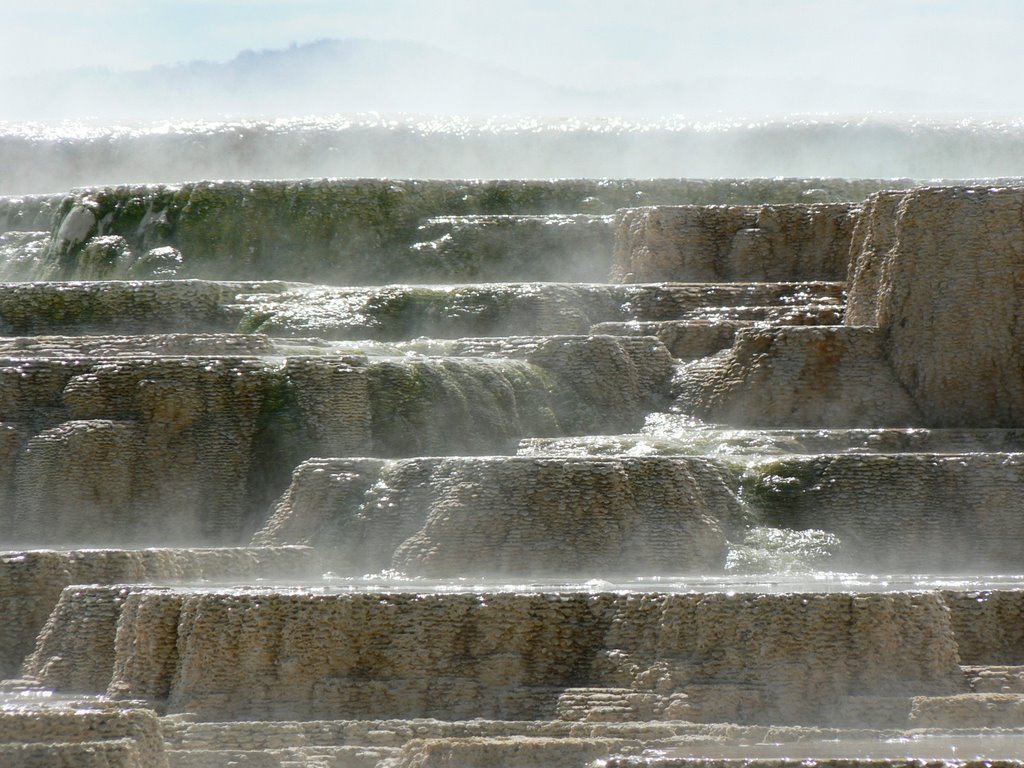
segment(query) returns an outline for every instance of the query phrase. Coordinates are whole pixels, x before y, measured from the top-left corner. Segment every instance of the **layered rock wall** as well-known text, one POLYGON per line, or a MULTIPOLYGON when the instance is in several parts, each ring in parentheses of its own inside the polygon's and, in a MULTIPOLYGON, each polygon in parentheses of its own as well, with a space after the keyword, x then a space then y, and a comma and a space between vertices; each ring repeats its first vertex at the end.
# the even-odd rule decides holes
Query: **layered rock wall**
POLYGON ((313 543, 329 551, 332 571, 358 574, 392 568, 430 576, 567 575, 631 573, 641 561, 645 573, 695 572, 722 567, 726 535, 740 525, 743 514, 726 469, 703 460, 603 459, 547 460, 524 457, 419 459, 385 462, 363 459, 314 459, 300 466, 268 525, 254 538, 259 544, 313 543))
POLYGON ((852 231, 858 209, 852 204, 795 205, 732 206, 658 206, 626 209, 618 213, 613 278, 626 282, 684 281, 709 282, 733 280, 772 281, 801 279, 816 280, 836 280, 845 278, 852 231))
POLYGON ((0 708, 0 761, 7 768, 167 768, 168 764, 157 716, 151 711, 136 707, 98 706, 84 702, 58 701, 41 705, 0 708))
POLYGON ((32 650, 36 637, 56 604, 63 589, 72 584, 101 584, 147 582, 216 581, 249 581, 258 577, 299 578, 316 570, 312 551, 303 547, 220 549, 208 548, 125 550, 104 549, 65 551, 49 550, 17 551, 0 554, 0 611, 6 617, 0 628, 0 677, 16 677, 23 658, 32 650))
POLYGON ((772 526, 827 530, 838 535, 843 545, 836 567, 854 570, 881 569, 903 572, 973 573, 1015 568, 1024 554, 1024 520, 1019 513, 1024 506, 1024 456, 1018 453, 975 453, 963 454, 859 454, 780 457, 752 464, 746 498, 758 508, 772 526))
POLYGON ((915 189, 905 193, 883 193, 868 200, 854 236, 847 324, 877 324, 886 335, 887 355, 900 382, 916 400, 928 426, 1008 427, 1021 425, 1024 414, 1024 380, 1021 376, 1024 333, 1021 283, 1024 272, 1024 192, 1015 188, 943 187, 915 189))
POLYGON ((908 395, 885 360, 883 332, 871 327, 771 327, 738 329, 732 348, 679 367, 672 383, 676 409, 711 422, 748 427, 810 428, 897 427, 921 424, 923 419, 914 400, 908 395))
POLYGON ((548 280, 602 282, 608 279, 614 241, 614 224, 612 215, 564 214, 540 215, 443 216, 428 219, 419 227, 417 235, 420 240, 411 246, 418 270, 439 280, 548 280))
MULTIPOLYGON (((120 696, 153 698, 166 703, 169 712, 192 711, 204 719, 356 717, 523 718, 550 717, 562 693, 582 685, 629 689, 652 694, 670 717, 686 710, 689 719, 715 720, 726 714, 740 722, 820 722, 842 696, 859 695, 953 694, 963 689, 947 607, 939 594, 693 595, 586 593, 540 594, 369 594, 323 595, 276 591, 188 592, 145 590, 126 595, 115 638, 70 633, 84 622, 81 617, 64 628, 52 621, 49 632, 70 634, 60 648, 63 654, 116 648, 110 691, 120 696)), ((63 673, 53 666, 48 682, 60 686, 63 673)), ((93 601, 82 601, 82 613, 100 610, 93 601)))
MULTIPOLYGON (((601 181, 587 180, 535 181, 454 181, 326 179, 298 181, 197 182, 178 185, 126 186, 77 190, 65 198, 57 211, 49 255, 39 277, 69 279, 79 275, 81 255, 95 237, 116 236, 123 238, 130 253, 127 275, 111 270, 110 276, 141 276, 131 269, 144 269, 156 249, 173 247, 182 258, 169 266, 177 276, 235 279, 278 278, 355 285, 388 282, 445 280, 455 277, 451 260, 417 259, 409 247, 417 241, 417 228, 430 217, 499 214, 612 214, 616 209, 639 203, 713 203, 799 200, 807 191, 857 200, 881 184, 789 179, 601 181)), ((508 251, 456 271, 459 279, 504 279, 509 274, 508 251)), ((518 279, 553 279, 551 261, 541 254, 524 262, 513 254, 518 279)), ((577 261, 568 253, 557 279, 573 279, 577 261)))
POLYGON ((186 336, 150 337, 161 356, 121 338, 43 339, 38 344, 7 342, 10 356, 0 360, 0 517, 6 525, 7 545, 241 543, 262 523, 269 503, 286 487, 291 469, 310 456, 383 456, 511 453, 520 437, 637 428, 646 412, 665 398, 672 359, 656 339, 592 336, 465 341, 448 357, 368 357, 356 354, 279 355, 265 338, 186 336), (267 353, 260 357, 230 355, 235 351, 267 353))

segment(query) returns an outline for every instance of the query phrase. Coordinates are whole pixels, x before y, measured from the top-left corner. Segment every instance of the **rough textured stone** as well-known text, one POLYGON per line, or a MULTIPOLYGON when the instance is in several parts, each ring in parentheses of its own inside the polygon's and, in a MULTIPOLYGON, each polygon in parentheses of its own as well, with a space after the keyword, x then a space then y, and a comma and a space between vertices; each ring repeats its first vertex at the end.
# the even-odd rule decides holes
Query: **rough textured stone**
POLYGON ((671 357, 661 342, 651 336, 637 338, 591 335, 592 336, 506 337, 498 339, 463 339, 456 342, 450 351, 459 355, 521 358, 543 369, 558 385, 553 391, 553 406, 565 431, 580 433, 598 433, 622 431, 638 425, 643 416, 665 403, 672 369, 671 357))
POLYGON ((706 461, 621 459, 577 460, 499 457, 475 459, 414 459, 384 463, 369 460, 319 459, 301 464, 267 527, 254 538, 259 544, 313 543, 332 552, 332 570, 356 574, 390 568, 435 576, 517 574, 601 574, 633 572, 639 560, 647 573, 674 573, 722 566, 726 534, 739 524, 742 513, 725 472, 706 461))
POLYGON ((1024 380, 1022 376, 1022 305, 1021 276, 1024 269, 1024 192, 1015 188, 943 187, 915 189, 900 196, 887 192, 868 202, 855 235, 847 324, 877 324, 885 332, 889 358, 900 381, 917 401, 927 424, 935 426, 1007 427, 1020 425, 1024 419, 1024 380))
MULTIPOLYGON (((417 280, 472 279, 472 272, 484 269, 498 275, 510 273, 505 260, 522 267, 520 256, 506 249, 493 252, 494 258, 454 274, 449 260, 430 268, 423 260, 409 259, 408 247, 419 240, 418 226, 431 217, 477 215, 606 214, 641 201, 654 204, 784 201, 797 202, 814 189, 834 199, 858 199, 891 183, 788 179, 696 180, 680 179, 642 180, 468 181, 343 179, 309 179, 298 181, 232 181, 104 187, 74 191, 60 203, 48 260, 70 278, 84 243, 94 235, 120 235, 139 254, 164 245, 176 247, 184 256, 182 276, 221 279, 279 278, 354 285, 417 280)), ((540 251, 526 265, 547 272, 542 279, 574 279, 579 276, 572 259, 554 274, 540 251)))
POLYGON ((421 240, 410 247, 419 271, 438 280, 561 280, 605 282, 611 270, 614 229, 612 216, 576 215, 533 215, 447 216, 428 219, 419 227, 417 235, 421 240))
POLYGON ((59 545, 90 544, 239 543, 261 524, 268 504, 286 487, 292 467, 313 455, 436 455, 511 452, 521 437, 587 431, 603 419, 605 428, 634 428, 665 391, 670 370, 669 355, 656 340, 591 337, 526 341, 497 358, 449 357, 368 358, 356 355, 277 356, 265 338, 194 336, 150 336, 154 349, 139 355, 142 340, 95 337, 0 342, 13 356, 0 362, 0 417, 6 422, 0 434, 0 497, 10 500, 0 510, 7 527, 7 544, 59 545), (260 358, 231 356, 234 350, 272 353, 260 358))
POLYGON ((105 584, 131 582, 236 581, 247 582, 260 577, 291 579, 306 575, 315 570, 313 551, 302 547, 250 547, 233 549, 200 548, 178 549, 117 550, 113 549, 12 551, 0 553, 0 611, 6 619, 0 626, 0 676, 11 677, 16 674, 23 659, 32 649, 36 636, 45 623, 64 588, 72 584, 105 584))
POLYGON ((754 463, 748 485, 750 501, 760 508, 771 526, 823 529, 836 533, 844 545, 835 567, 864 571, 880 568, 908 572, 971 572, 977 569, 1016 568, 1023 554, 1024 519, 1019 512, 1024 504, 1022 477, 1024 456, 1016 453, 906 454, 789 456, 754 463))
POLYGON ((119 696, 163 699, 169 711, 191 711, 207 718, 241 717, 314 718, 326 714, 362 717, 399 716, 550 718, 563 691, 584 684, 648 691, 671 703, 673 695, 686 694, 698 719, 767 722, 819 722, 839 695, 947 695, 965 690, 947 608, 938 593, 737 595, 689 595, 592 593, 374 594, 320 594, 278 590, 198 591, 66 590, 67 610, 47 625, 59 654, 36 653, 35 668, 50 671, 44 681, 59 688, 70 671, 65 659, 116 650, 110 689, 119 696), (111 636, 108 613, 120 611, 115 641, 111 636))
POLYGON ((0 762, 13 768, 168 768, 158 720, 154 713, 138 707, 118 707, 71 700, 64 702, 30 703, 0 708, 0 762))
POLYGON ((882 332, 870 327, 839 327, 831 328, 793 327, 738 329, 733 348, 680 367, 673 383, 676 410, 716 423, 754 427, 819 427, 836 428, 893 426, 909 426, 922 423, 922 416, 885 361, 882 332))
POLYGON ((802 279, 831 280, 843 279, 846 274, 851 235, 858 208, 850 204, 812 205, 713 206, 666 206, 625 209, 617 214, 613 277, 621 282, 763 280, 772 281, 802 279))
POLYGON ((233 287, 220 284, 185 280, 147 282, 121 281, 80 283, 0 284, 0 333, 6 335, 61 334, 99 334, 154 333, 187 331, 234 330, 226 325, 220 308, 224 293, 233 287))
POLYGON ((956 633, 963 663, 971 665, 1015 665, 1024 664, 1024 591, 1009 589, 993 589, 974 591, 944 591, 944 599, 950 608, 951 622, 956 633))

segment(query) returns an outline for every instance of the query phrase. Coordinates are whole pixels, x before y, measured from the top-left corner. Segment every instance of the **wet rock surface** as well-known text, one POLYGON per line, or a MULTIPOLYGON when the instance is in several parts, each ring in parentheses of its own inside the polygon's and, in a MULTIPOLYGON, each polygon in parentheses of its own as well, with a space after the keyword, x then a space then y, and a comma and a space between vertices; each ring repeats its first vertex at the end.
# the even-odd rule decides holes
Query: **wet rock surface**
POLYGON ((543 460, 521 457, 477 459, 413 459, 395 462, 316 460, 300 465, 267 528, 257 534, 254 541, 262 544, 313 543, 332 553, 328 556, 333 571, 356 574, 393 568, 410 574, 447 577, 470 575, 591 575, 629 572, 631 563, 642 559, 647 573, 699 572, 722 567, 726 535, 740 526, 742 512, 726 473, 705 461, 618 459, 543 460))
POLYGON ((197 768, 219 766, 557 766, 787 763, 897 764, 863 744, 913 742, 921 760, 947 759, 935 742, 953 731, 990 763, 1024 754, 1024 658, 1019 465, 1024 439, 1014 399, 1017 189, 952 187, 883 192, 810 180, 459 182, 316 180, 90 188, 66 196, 0 200, 0 278, 46 280, 0 283, 0 549, 0 726, 3 764, 197 768), (620 227, 612 284, 613 214, 620 227))
POLYGON ((1018 424, 1024 411, 1024 391, 1021 384, 1019 279, 1024 258, 1020 243, 1024 234, 1024 194, 1013 188, 921 188, 903 194, 885 193, 869 200, 851 249, 850 297, 846 323, 871 323, 885 331, 888 356, 901 383, 918 401, 929 426, 1007 427, 1018 424))
POLYGON ((626 209, 617 215, 613 277, 624 282, 761 280, 845 280, 852 230, 860 209, 848 204, 767 206, 661 206, 626 209))

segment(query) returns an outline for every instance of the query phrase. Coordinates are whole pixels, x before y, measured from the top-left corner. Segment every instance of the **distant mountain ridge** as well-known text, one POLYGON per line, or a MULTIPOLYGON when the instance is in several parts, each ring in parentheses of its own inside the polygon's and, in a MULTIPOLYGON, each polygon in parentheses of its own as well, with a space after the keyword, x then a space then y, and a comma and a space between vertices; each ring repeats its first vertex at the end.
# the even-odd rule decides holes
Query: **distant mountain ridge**
MULTIPOLYGON (((244 51, 228 62, 193 61, 125 73, 89 68, 0 82, 0 120, 135 119, 150 120, 292 116, 368 112, 480 116, 495 115, 587 116, 750 115, 834 112, 854 113, 882 109, 928 114, 940 113, 955 102, 939 95, 902 89, 897 78, 891 87, 872 89, 830 81, 828 69, 810 70, 801 82, 774 82, 754 72, 742 77, 722 78, 698 71, 684 79, 628 88, 585 90, 558 85, 499 66, 484 63, 429 45, 403 40, 327 39, 280 49, 244 51)), ((1012 105, 979 103, 967 105, 977 112, 1012 105)))
POLYGON ((436 47, 405 41, 347 39, 326 40, 274 50, 245 51, 226 63, 195 61, 131 72, 85 69, 5 82, 0 85, 5 91, 0 119, 167 118, 317 114, 348 112, 402 112, 479 114, 549 112, 557 105, 578 99, 578 93, 500 67, 483 64, 436 47))

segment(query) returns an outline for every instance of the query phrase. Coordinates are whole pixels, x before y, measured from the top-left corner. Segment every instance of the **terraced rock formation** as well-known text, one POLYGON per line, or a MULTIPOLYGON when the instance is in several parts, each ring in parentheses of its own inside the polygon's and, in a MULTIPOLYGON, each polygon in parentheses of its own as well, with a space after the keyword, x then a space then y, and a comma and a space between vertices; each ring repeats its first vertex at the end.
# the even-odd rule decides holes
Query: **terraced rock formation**
POLYGON ((94 189, 0 201, 0 275, 0 317, 0 670, 0 764, 131 768, 525 766, 770 764, 901 765, 911 759, 1020 764, 1024 748, 1024 499, 1018 313, 1024 254, 1024 199, 1018 186, 916 186, 812 179, 723 181, 414 182, 390 181, 217 182, 94 189))

